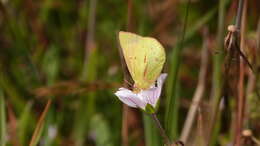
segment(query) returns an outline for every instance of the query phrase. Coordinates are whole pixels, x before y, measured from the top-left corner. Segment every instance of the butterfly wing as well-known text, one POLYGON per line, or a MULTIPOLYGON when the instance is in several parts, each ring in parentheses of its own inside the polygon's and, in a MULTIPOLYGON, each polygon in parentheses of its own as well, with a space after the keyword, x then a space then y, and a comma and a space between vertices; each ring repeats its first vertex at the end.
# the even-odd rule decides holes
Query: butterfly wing
POLYGON ((145 46, 146 56, 147 63, 143 74, 143 80, 144 80, 149 83, 149 85, 153 84, 160 74, 162 70, 163 66, 165 62, 166 57, 165 52, 163 47, 156 39, 149 37, 144 37, 145 46))
POLYGON ((144 37, 137 35, 133 33, 120 31, 119 34, 119 39, 120 43, 127 66, 132 77, 135 83, 135 87, 141 89, 146 89, 150 87, 155 81, 160 74, 162 68, 165 61, 165 54, 164 49, 162 46, 156 39, 148 37, 144 37))

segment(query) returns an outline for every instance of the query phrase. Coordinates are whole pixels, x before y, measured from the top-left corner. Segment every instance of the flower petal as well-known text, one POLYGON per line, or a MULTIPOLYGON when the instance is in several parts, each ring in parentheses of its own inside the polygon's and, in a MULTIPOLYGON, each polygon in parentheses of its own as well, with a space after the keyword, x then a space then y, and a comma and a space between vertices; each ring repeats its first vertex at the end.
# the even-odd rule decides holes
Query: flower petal
POLYGON ((162 86, 167 76, 167 73, 162 73, 157 79, 158 86, 162 86))
POLYGON ((130 90, 125 88, 119 88, 119 89, 115 94, 121 101, 131 107, 135 107, 135 108, 139 107, 140 108, 145 109, 146 104, 143 100, 138 97, 140 96, 136 96, 138 95, 134 93, 130 90))
POLYGON ((157 80, 157 87, 156 87, 153 85, 147 90, 142 91, 138 93, 139 98, 140 98, 147 103, 151 104, 154 108, 155 108, 156 105, 161 93, 162 87, 163 84, 165 79, 166 79, 167 75, 168 74, 164 73, 160 75, 157 80))
POLYGON ((160 96, 163 84, 167 76, 167 75, 168 74, 164 73, 160 75, 157 80, 157 93, 156 91, 157 95, 155 96, 160 96))
POLYGON ((121 101, 131 107, 135 107, 136 109, 137 105, 127 98, 137 96, 133 93, 131 93, 133 92, 125 88, 119 88, 119 89, 115 94, 121 101))
POLYGON ((141 98, 136 95, 136 97, 132 98, 130 98, 128 99, 135 103, 138 107, 144 110, 145 110, 145 109, 147 102, 146 103, 143 99, 142 101, 142 98, 141 98))
POLYGON ((154 99, 153 101, 155 94, 157 88, 155 87, 153 88, 149 88, 151 89, 144 90, 138 93, 139 98, 140 98, 147 103, 151 104, 152 105, 156 104, 155 103, 154 99))

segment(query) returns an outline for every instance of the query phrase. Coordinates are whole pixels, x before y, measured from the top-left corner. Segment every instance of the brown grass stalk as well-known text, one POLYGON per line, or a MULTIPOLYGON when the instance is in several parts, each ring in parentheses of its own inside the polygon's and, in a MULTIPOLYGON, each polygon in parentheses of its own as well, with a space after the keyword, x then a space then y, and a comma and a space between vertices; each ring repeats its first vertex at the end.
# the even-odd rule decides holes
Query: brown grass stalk
POLYGON ((30 142, 29 146, 35 146, 37 141, 37 139, 40 135, 40 132, 44 125, 45 118, 49 109, 50 106, 52 102, 52 100, 50 99, 48 100, 43 112, 42 113, 38 121, 32 137, 30 141, 30 142))
POLYGON ((17 130, 17 119, 13 110, 10 104, 8 102, 7 106, 8 112, 8 117, 9 121, 8 126, 8 130, 10 138, 9 140, 11 144, 11 145, 16 146, 20 146, 18 139, 17 130))
POLYGON ((180 140, 186 143, 190 134, 194 121, 199 105, 204 93, 205 87, 206 78, 205 77, 207 72, 208 60, 208 34, 206 30, 203 35, 204 40, 202 52, 201 50, 201 63, 200 67, 199 78, 196 90, 195 91, 192 101, 192 103, 189 109, 184 125, 181 135, 180 140))
MULTIPOLYGON (((128 129, 129 113, 130 108, 127 105, 123 104, 122 121, 122 128, 121 132, 122 138, 122 145, 127 146, 128 146, 128 129)), ((121 64, 124 76, 124 86, 126 87, 130 87, 133 82, 131 78, 130 74, 127 68, 126 63, 123 56, 122 50, 119 44, 119 50, 121 62, 121 64)), ((127 14, 127 31, 131 31, 133 30, 132 19, 133 1, 131 0, 127 0, 127 7, 128 5, 127 14)))
MULTIPOLYGON (((237 120, 235 134, 235 145, 239 146, 242 144, 241 141, 242 131, 244 120, 244 114, 246 102, 246 98, 244 94, 244 84, 245 70, 244 61, 242 57, 242 56, 239 57, 240 61, 239 74, 238 89, 237 93, 238 92, 237 111, 237 120)), ((241 31, 240 33, 241 37, 240 44, 240 48, 242 52, 246 50, 242 50, 245 48, 245 40, 246 24, 247 6, 247 0, 245 0, 244 4, 243 5, 243 9, 241 23, 241 31)))

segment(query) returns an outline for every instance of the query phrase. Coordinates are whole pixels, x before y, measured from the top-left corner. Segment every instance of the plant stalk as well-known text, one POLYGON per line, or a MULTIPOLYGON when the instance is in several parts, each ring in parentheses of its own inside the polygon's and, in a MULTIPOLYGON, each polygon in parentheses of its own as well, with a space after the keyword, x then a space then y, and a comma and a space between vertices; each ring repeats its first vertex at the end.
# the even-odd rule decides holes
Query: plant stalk
POLYGON ((160 134, 163 138, 164 142, 167 146, 171 146, 171 142, 165 131, 162 126, 158 118, 157 119, 157 115, 154 113, 155 114, 150 114, 155 123, 156 126, 159 130, 160 134))
MULTIPOLYGON (((245 70, 244 61, 241 55, 240 57, 240 69, 239 73, 238 90, 238 94, 237 107, 238 105, 237 114, 237 122, 235 138, 235 144, 238 146, 242 145, 241 140, 241 134, 244 121, 244 115, 246 103, 246 98, 244 94, 244 80, 245 70)), ((241 40, 237 40, 240 41, 240 48, 241 52, 246 51, 244 50, 243 50, 245 46, 245 37, 246 19, 247 1, 244 1, 246 2, 240 0, 239 3, 239 9, 243 9, 241 10, 239 10, 238 15, 237 17, 241 17, 240 15, 241 12, 242 14, 242 18, 238 18, 237 19, 238 22, 236 22, 238 27, 241 27, 240 36, 241 34, 241 40), (240 21, 238 20, 240 19, 240 21), (240 8, 241 7, 243 8, 240 8), (242 26, 239 26, 240 25, 242 26)))
POLYGON ((169 71, 169 75, 167 88, 166 93, 167 96, 166 114, 165 120, 166 124, 166 129, 169 135, 170 139, 173 139, 177 137, 177 132, 178 110, 178 97, 173 93, 177 91, 178 79, 178 74, 180 65, 181 57, 181 52, 184 45, 185 36, 188 22, 188 17, 190 4, 190 0, 188 0, 186 8, 185 16, 184 20, 184 24, 181 37, 180 40, 180 42, 174 50, 173 50, 171 58, 171 67, 169 71))

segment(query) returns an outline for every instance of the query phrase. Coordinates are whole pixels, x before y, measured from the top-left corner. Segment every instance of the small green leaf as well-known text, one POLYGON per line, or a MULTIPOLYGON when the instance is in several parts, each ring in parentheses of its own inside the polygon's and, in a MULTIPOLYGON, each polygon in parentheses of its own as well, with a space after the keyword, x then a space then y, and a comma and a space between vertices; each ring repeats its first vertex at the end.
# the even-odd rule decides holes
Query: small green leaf
POLYGON ((155 113, 156 110, 155 109, 152 105, 148 104, 147 104, 145 108, 145 112, 149 114, 151 114, 155 113))

